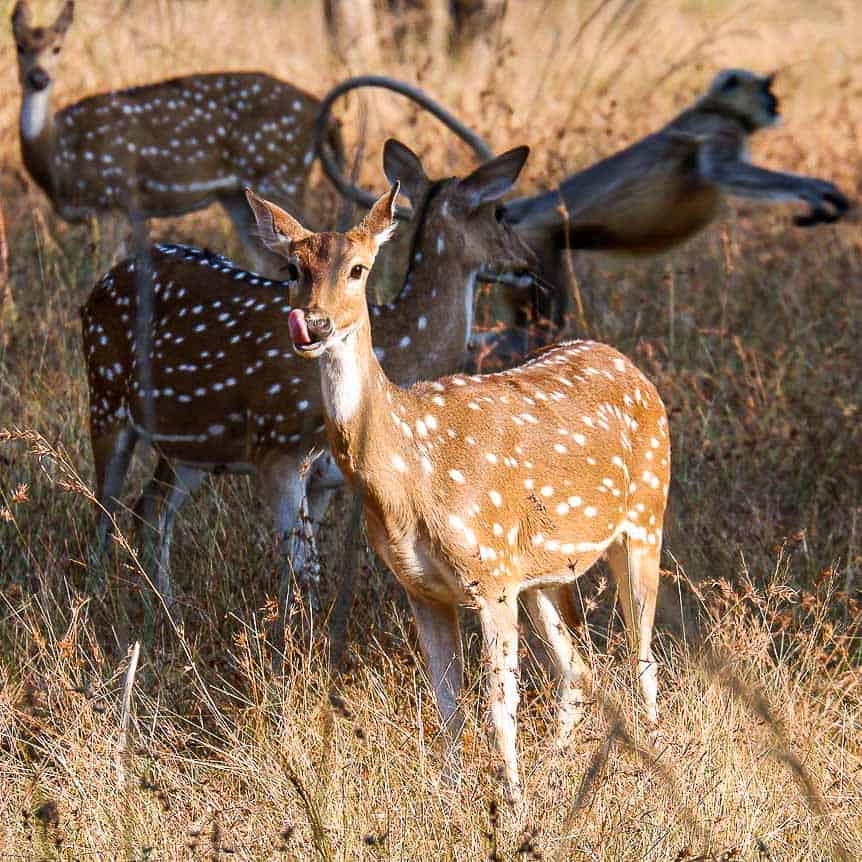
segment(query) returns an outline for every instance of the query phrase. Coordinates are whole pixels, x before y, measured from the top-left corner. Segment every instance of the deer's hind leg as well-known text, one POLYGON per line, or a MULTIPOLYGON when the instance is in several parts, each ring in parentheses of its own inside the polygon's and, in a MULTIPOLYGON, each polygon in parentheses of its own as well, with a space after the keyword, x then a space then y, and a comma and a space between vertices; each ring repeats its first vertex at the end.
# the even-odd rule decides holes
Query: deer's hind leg
POLYGON ((659 579, 660 544, 652 544, 624 535, 608 547, 607 556, 610 569, 618 585, 620 602, 636 675, 644 702, 648 721, 655 728, 657 724, 657 667, 651 645, 659 579))
POLYGON ((173 464, 165 458, 160 456, 154 475, 144 490, 135 507, 135 512, 141 522, 140 529, 145 547, 149 548, 155 532, 156 546, 153 556, 153 575, 156 588, 167 608, 172 611, 175 601, 170 571, 170 556, 175 518, 186 501, 201 485, 205 475, 203 471, 181 464, 173 464))
POLYGON ((99 550, 103 552, 107 546, 108 535, 112 527, 113 517, 119 506, 119 497, 139 435, 130 424, 115 425, 106 431, 91 434, 96 478, 96 493, 99 510, 97 518, 97 533, 99 550))
POLYGON ((578 652, 571 634, 559 611, 559 603, 563 597, 562 592, 570 587, 527 590, 521 596, 533 624, 550 651, 554 664, 558 682, 558 729, 554 746, 562 751, 570 743, 573 729, 583 718, 585 702, 585 687, 590 685, 591 675, 588 667, 578 652))

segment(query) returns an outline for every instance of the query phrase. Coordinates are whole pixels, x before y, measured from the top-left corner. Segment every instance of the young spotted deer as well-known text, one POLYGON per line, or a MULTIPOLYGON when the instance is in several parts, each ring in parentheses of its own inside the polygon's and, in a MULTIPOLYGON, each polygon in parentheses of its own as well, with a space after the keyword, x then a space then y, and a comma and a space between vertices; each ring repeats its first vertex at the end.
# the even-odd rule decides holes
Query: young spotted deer
MULTIPOLYGON (((14 8, 12 19, 22 97, 20 119, 21 152, 27 169, 64 219, 75 220, 97 211, 117 210, 140 218, 174 216, 202 208, 216 201, 222 204, 245 238, 250 216, 241 190, 249 184, 266 194, 301 207, 312 158, 313 125, 321 102, 315 96, 261 73, 199 74, 92 96, 54 113, 52 106, 53 79, 66 33, 73 20, 74 4, 68 0, 52 26, 33 26, 27 3, 22 0, 14 8)), ((331 120, 326 135, 339 152, 337 123, 331 120)))
MULTIPOLYGON (((91 437, 100 505, 99 532, 104 541, 137 439, 149 440, 161 456, 154 479, 143 496, 139 513, 161 533, 156 572, 158 586, 168 605, 173 601, 169 573, 171 535, 175 514, 209 471, 256 472, 281 540, 284 561, 280 595, 285 608, 294 579, 312 596, 314 572, 299 520, 305 490, 300 468, 313 450, 325 447, 324 400, 316 368, 295 358, 287 325, 293 282, 266 280, 210 253, 177 245, 156 245, 150 252, 154 299, 151 364, 152 390, 142 391, 135 339, 136 277, 134 260, 120 263, 99 280, 82 311, 83 345, 89 380, 91 437), (142 428, 147 397, 154 408, 154 428, 142 428), (165 504, 157 521, 156 510, 166 494, 165 504)), ((429 180, 418 158, 405 146, 390 139, 383 150, 386 175, 401 177, 414 209, 410 262, 399 294, 388 304, 371 306, 377 354, 392 379, 405 384, 458 369, 470 335, 475 278, 486 265, 500 274, 524 270, 532 261, 529 251, 497 217, 496 200, 512 187, 527 157, 527 147, 517 148, 485 164, 464 179, 429 180)), ((323 516, 335 478, 323 458, 310 474, 309 505, 312 522, 323 516)), ((284 254, 288 244, 280 219, 270 220, 268 207, 251 196, 258 217, 259 233, 269 251, 284 254)))
POLYGON ((299 278, 288 320, 295 355, 318 363, 328 440, 336 462, 362 500, 371 543, 408 593, 438 704, 455 757, 462 720, 458 704, 462 670, 457 608, 464 605, 479 612, 489 681, 490 712, 510 798, 520 797, 515 740, 518 697, 518 598, 521 594, 551 647, 561 679, 560 740, 565 740, 581 709, 587 670, 559 616, 557 592, 606 554, 617 580, 648 719, 656 723, 656 667, 650 645, 659 575, 659 561, 670 468, 668 425, 663 404, 654 386, 622 354, 603 344, 575 341, 553 347, 509 371, 483 376, 456 375, 402 389, 392 383, 374 353, 372 322, 364 299, 365 283, 380 246, 392 231, 397 182, 358 226, 345 234, 311 233, 275 206, 255 203, 256 218, 265 232, 273 225, 283 238, 280 250, 298 270, 299 278))

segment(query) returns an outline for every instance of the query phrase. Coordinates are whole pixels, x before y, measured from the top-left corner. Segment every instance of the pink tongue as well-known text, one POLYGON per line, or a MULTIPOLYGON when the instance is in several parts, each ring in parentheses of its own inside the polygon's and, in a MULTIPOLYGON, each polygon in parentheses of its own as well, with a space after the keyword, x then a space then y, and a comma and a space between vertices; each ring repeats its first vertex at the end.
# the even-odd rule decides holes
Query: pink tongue
POLYGON ((291 338, 294 344, 300 346, 304 346, 311 343, 311 339, 306 325, 304 312, 300 309, 294 309, 290 311, 288 318, 288 325, 291 338))

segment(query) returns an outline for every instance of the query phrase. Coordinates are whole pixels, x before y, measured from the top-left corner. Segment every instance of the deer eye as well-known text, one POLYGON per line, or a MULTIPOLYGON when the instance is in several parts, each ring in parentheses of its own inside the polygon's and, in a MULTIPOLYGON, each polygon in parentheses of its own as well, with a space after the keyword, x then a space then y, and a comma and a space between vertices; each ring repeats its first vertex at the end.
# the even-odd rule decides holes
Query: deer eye
POLYGON ((355 264, 351 269, 349 278, 352 280, 360 279, 362 275, 366 268, 360 264, 355 264))
POLYGON ((300 271, 298 265, 292 261, 288 261, 281 267, 281 271, 285 274, 286 280, 291 281, 300 281, 300 271))
POLYGON ((53 47, 52 52, 55 55, 59 53, 60 53, 61 48, 62 47, 58 45, 53 47))

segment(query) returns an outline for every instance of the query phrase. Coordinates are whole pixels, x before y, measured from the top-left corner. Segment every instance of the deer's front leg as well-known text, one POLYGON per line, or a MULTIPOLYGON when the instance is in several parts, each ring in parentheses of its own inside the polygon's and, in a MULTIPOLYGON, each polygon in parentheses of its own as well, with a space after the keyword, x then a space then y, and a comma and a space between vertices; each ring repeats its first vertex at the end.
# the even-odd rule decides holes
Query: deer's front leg
POLYGON ((317 562, 303 479, 300 474, 301 458, 280 454, 268 457, 258 468, 263 492, 272 510, 279 544, 280 567, 279 602, 279 622, 276 637, 277 650, 282 644, 284 622, 289 622, 292 630, 298 635, 311 631, 310 624, 319 607, 317 562))
POLYGON ((421 647, 427 666, 443 728, 447 736, 447 754, 444 775, 449 783, 456 784, 460 781, 460 741, 464 720, 458 701, 462 685, 463 665, 460 633, 457 610, 454 606, 440 605, 409 594, 409 600, 414 614, 421 647))
POLYGON ((507 800, 513 804, 521 801, 521 788, 518 772, 516 748, 516 724, 519 699, 518 682, 518 617, 517 596, 513 590, 511 595, 505 593, 481 600, 479 607, 487 672, 488 700, 496 747, 501 760, 507 800))

